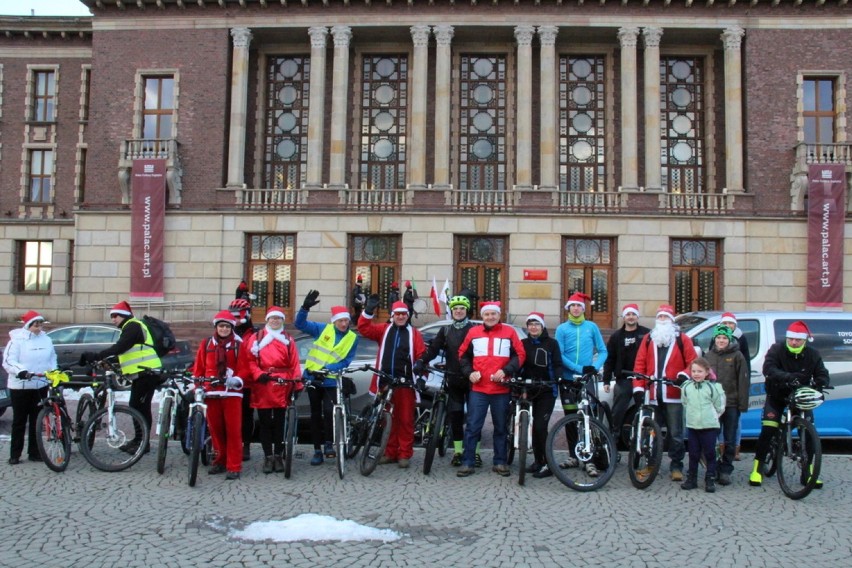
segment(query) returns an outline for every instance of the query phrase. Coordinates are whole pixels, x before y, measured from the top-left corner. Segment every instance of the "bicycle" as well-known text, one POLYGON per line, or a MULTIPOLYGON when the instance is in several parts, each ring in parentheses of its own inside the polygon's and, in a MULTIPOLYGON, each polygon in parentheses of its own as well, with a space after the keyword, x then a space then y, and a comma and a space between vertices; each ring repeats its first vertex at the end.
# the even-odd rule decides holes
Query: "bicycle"
MULTIPOLYGON (((530 390, 537 390, 542 387, 552 387, 555 381, 544 381, 520 377, 508 379, 505 384, 513 391, 512 402, 510 406, 509 437, 507 441, 509 452, 514 457, 515 448, 517 449, 519 473, 518 484, 524 486, 526 474, 526 461, 529 453, 532 433, 532 403, 529 397, 530 390)), ((512 460, 506 460, 511 463, 512 460)))
POLYGON ((580 390, 577 411, 562 418, 549 431, 546 444, 546 455, 548 466, 555 476, 564 484, 570 488, 579 491, 590 491, 599 489, 607 483, 614 473, 617 460, 617 452, 614 440, 609 428, 592 415, 591 400, 595 396, 588 393, 587 383, 598 380, 598 376, 595 372, 582 375, 574 375, 568 387, 580 390), (562 431, 568 443, 563 446, 559 441, 562 431))
POLYGON ((445 455, 449 438, 448 434, 447 411, 448 400, 446 371, 442 366, 430 367, 426 369, 431 372, 442 376, 441 383, 437 390, 432 394, 432 403, 428 411, 424 412, 426 416, 424 425, 422 429, 422 442, 425 449, 423 472, 426 476, 430 473, 436 451, 441 458, 445 455))
POLYGON ((284 435, 285 453, 283 457, 284 465, 284 474, 286 479, 291 478, 292 462, 294 455, 295 444, 297 443, 297 431, 298 419, 296 407, 296 399, 299 391, 295 388, 297 383, 305 384, 302 377, 292 379, 288 379, 277 377, 272 377, 269 381, 279 385, 293 384, 288 395, 288 402, 285 411, 284 435))
POLYGON ((777 472, 779 484, 783 493, 791 499, 798 500, 807 496, 817 485, 821 469, 821 441, 812 421, 811 411, 824 403, 824 390, 829 390, 833 387, 823 387, 817 390, 808 386, 799 386, 788 395, 786 409, 781 418, 779 426, 772 438, 764 475, 769 478, 777 472))
POLYGON ((195 387, 192 394, 192 399, 189 405, 189 415, 185 434, 186 444, 189 450, 188 472, 188 483, 190 487, 194 487, 197 480, 198 466, 200 460, 205 466, 212 462, 212 447, 207 428, 207 404, 205 403, 206 393, 204 385, 216 386, 223 383, 222 379, 199 377, 192 377, 191 381, 195 387))
POLYGON ((42 374, 31 374, 27 379, 38 378, 45 378, 48 382, 48 392, 39 404, 41 408, 38 414, 36 424, 37 446, 42 459, 49 469, 56 472, 64 472, 70 460, 73 427, 67 409, 62 389, 69 386, 84 386, 83 383, 71 383, 71 372, 56 369, 42 374))
POLYGON ((116 378, 120 373, 114 356, 107 359, 94 363, 93 367, 104 370, 104 378, 92 400, 96 401, 102 397, 103 403, 92 415, 83 427, 79 445, 82 454, 91 465, 100 470, 110 472, 121 471, 130 467, 141 459, 149 442, 149 428, 142 415, 137 410, 124 405, 115 405, 116 378))
POLYGON ((393 404, 393 393, 398 388, 413 388, 412 381, 404 377, 394 377, 370 365, 364 365, 361 370, 369 370, 379 376, 380 383, 385 383, 384 387, 380 389, 369 409, 369 415, 367 419, 366 436, 362 455, 360 461, 360 473, 365 476, 369 476, 375 469, 379 460, 384 454, 389 438, 392 424, 393 404))
POLYGON ((674 382, 660 378, 626 370, 622 372, 632 377, 641 379, 646 382, 644 392, 644 401, 639 410, 634 417, 630 432, 628 448, 628 472, 632 485, 639 489, 645 489, 651 485, 661 470, 664 439, 661 426, 657 420, 657 405, 651 403, 651 384, 656 392, 660 392, 664 385, 677 386, 674 382))
POLYGON ((336 464, 339 478, 343 480, 345 472, 345 459, 347 458, 353 434, 352 421, 350 413, 350 402, 349 395, 345 393, 344 382, 346 370, 337 373, 322 369, 311 373, 318 379, 330 378, 335 381, 335 400, 332 408, 333 422, 333 442, 336 449, 336 464))
POLYGON ((160 388, 162 395, 159 405, 155 434, 158 440, 157 459, 157 473, 164 474, 168 443, 170 439, 181 439, 184 447, 182 434, 185 429, 179 427, 179 416, 188 415, 189 401, 185 395, 186 386, 193 381, 187 377, 185 371, 178 374, 170 373, 166 378, 165 382, 160 388))

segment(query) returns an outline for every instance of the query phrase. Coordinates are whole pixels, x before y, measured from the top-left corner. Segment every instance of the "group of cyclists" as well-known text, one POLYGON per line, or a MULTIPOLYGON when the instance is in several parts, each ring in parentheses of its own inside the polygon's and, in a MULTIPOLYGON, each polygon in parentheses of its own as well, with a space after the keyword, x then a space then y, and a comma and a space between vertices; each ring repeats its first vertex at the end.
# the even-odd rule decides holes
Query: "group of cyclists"
MULTIPOLYGON (((251 302, 238 292, 236 300, 214 316, 212 335, 201 341, 191 371, 194 376, 220 379, 198 388, 206 388, 208 421, 214 450, 209 475, 225 474, 226 479, 239 480, 243 462, 250 459, 250 445, 256 411, 265 475, 284 470, 284 408, 307 389, 311 410, 312 466, 336 457, 331 425, 336 383, 326 374, 315 376, 318 371, 343 372, 353 361, 360 340, 376 341, 379 346, 375 367, 390 376, 408 378, 413 385, 430 371, 430 363, 442 353, 452 454, 450 464, 465 478, 483 466, 479 438, 489 409, 494 427, 493 473, 507 477, 507 413, 512 394, 507 382, 515 376, 541 384, 527 390, 532 403, 532 462, 526 471, 541 479, 553 474, 545 458, 545 443, 552 411, 558 396, 565 414, 577 411, 577 392, 569 383, 580 375, 601 374, 616 387, 616 419, 611 426, 619 436, 624 412, 620 401, 642 393, 645 387, 637 381, 625 389, 623 379, 630 371, 673 379, 690 377, 696 355, 689 337, 679 333, 671 306, 659 306, 654 328, 637 335, 638 306, 629 303, 621 314, 626 324, 606 344, 597 325, 584 317, 589 298, 581 293, 572 294, 565 305, 569 317, 549 336, 543 313, 531 312, 525 320, 527 335, 522 341, 512 327, 501 323, 501 302, 485 300, 479 304, 482 324, 471 322, 471 297, 456 295, 447 301, 451 320, 428 345, 411 322, 411 307, 399 299, 390 306, 390 321, 374 322, 380 299, 374 294, 358 301, 356 322, 346 306, 332 306, 328 319, 310 321, 310 312, 319 302, 319 291, 309 290, 295 318, 295 327, 315 339, 302 367, 295 339, 284 329, 285 311, 273 305, 266 312, 263 326, 251 323, 251 302)), ((32 310, 23 317, 23 327, 12 331, 3 358, 12 395, 13 419, 9 464, 20 463, 27 426, 29 431, 28 459, 40 460, 35 443, 35 412, 47 386, 37 378, 56 367, 56 355, 49 338, 42 331, 44 317, 32 310)), ((803 321, 793 324, 785 340, 770 349, 764 369, 768 394, 763 416, 763 426, 749 482, 760 485, 769 447, 790 389, 801 384, 828 385, 828 376, 818 352, 806 344, 811 335, 803 321)), ((129 406, 140 411, 150 429, 152 398, 163 379, 158 370, 162 366, 145 322, 135 317, 128 302, 122 301, 111 308, 110 319, 122 331, 116 344, 100 352, 82 354, 81 365, 116 355, 122 373, 131 383, 129 406)), ((407 468, 413 453, 415 400, 414 389, 403 389, 394 396, 394 419, 385 453, 377 463, 407 468)), ((671 480, 683 480, 683 419, 679 387, 652 396, 664 410, 670 436, 671 480)), ((588 476, 598 475, 594 465, 569 458, 559 468, 586 467, 588 476)), ((727 458, 720 473, 723 484, 730 483, 731 463, 727 458)), ((128 453, 137 451, 143 433, 126 443, 128 453)), ((737 345, 732 334, 720 331, 726 345, 737 345)), ((385 387, 376 375, 370 388, 373 393, 385 387)), ((740 412, 742 401, 732 403, 740 412)))

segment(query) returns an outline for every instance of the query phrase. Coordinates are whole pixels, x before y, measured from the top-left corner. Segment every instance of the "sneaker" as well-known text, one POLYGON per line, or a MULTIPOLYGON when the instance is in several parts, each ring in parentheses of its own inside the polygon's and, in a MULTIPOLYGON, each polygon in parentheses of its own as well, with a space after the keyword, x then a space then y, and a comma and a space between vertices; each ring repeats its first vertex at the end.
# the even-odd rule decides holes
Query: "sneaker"
POLYGON ((399 468, 405 469, 409 468, 410 464, 410 460, 406 458, 400 458, 397 463, 399 468))
POLYGON ((251 457, 250 454, 250 444, 245 444, 243 445, 242 456, 242 461, 249 461, 251 457))
POLYGON ((566 469, 579 467, 579 460, 573 457, 569 457, 568 459, 558 466, 561 469, 566 469))
POLYGON ((718 484, 721 486, 727 486, 731 484, 731 479, 730 474, 724 473, 720 473, 718 476, 718 484))
POLYGON ((552 477, 553 473, 545 463, 539 471, 532 474, 532 477, 537 478, 543 478, 552 477))
POLYGON ((8 460, 8 464, 11 465, 17 465, 21 463, 21 461, 19 457, 12 457, 8 460))
POLYGON ((483 462, 481 456, 477 453, 475 456, 474 466, 479 468, 483 467, 483 462))
POLYGON ((215 475, 220 474, 225 472, 226 470, 225 466, 220 464, 214 464, 213 466, 208 469, 208 474, 211 475, 215 475))
POLYGON ((643 481, 649 477, 653 473, 653 468, 650 467, 646 467, 642 469, 635 472, 636 477, 639 481, 643 481))
POLYGON ((508 477, 510 474, 510 470, 508 466, 504 464, 501 464, 492 466, 492 471, 503 477, 508 477))
POLYGON ((686 480, 681 484, 681 489, 686 490, 691 490, 697 488, 697 483, 695 475, 687 475, 686 480))
POLYGON ((324 449, 324 457, 330 459, 336 458, 336 452, 332 443, 326 441, 324 449))
POLYGON ((451 460, 451 466, 456 467, 457 467, 461 466, 462 460, 462 454, 460 453, 454 453, 454 454, 451 460))
POLYGON ((399 461, 395 458, 392 458, 386 455, 384 455, 377 461, 378 465, 384 465, 389 464, 396 463, 399 461))
POLYGON ((323 453, 320 449, 315 449, 314 454, 309 464, 313 466, 321 465, 324 461, 323 453))
POLYGON ((594 478, 599 476, 599 471, 593 463, 586 463, 585 468, 587 475, 594 478))
POLYGON ((272 456, 265 456, 262 468, 262 472, 265 474, 271 474, 274 470, 274 460, 272 456))
POLYGON ((234 472, 228 471, 225 476, 226 481, 227 480, 239 480, 240 478, 240 472, 234 472))
POLYGON ((710 493, 715 493, 716 489, 715 485, 715 481, 712 476, 709 476, 705 478, 705 492, 710 493))
POLYGON ((683 481, 683 475, 682 471, 678 470, 673 470, 670 475, 672 481, 677 482, 679 482, 683 481))
POLYGON ((544 466, 544 464, 542 464, 536 461, 535 460, 532 464, 527 467, 526 472, 529 473, 536 473, 541 470, 544 466))
POLYGON ((274 456, 273 464, 274 470, 274 471, 278 472, 282 472, 286 469, 285 468, 282 456, 274 456))
POLYGON ((457 472, 457 477, 466 477, 471 475, 475 473, 475 468, 470 466, 462 466, 457 472))

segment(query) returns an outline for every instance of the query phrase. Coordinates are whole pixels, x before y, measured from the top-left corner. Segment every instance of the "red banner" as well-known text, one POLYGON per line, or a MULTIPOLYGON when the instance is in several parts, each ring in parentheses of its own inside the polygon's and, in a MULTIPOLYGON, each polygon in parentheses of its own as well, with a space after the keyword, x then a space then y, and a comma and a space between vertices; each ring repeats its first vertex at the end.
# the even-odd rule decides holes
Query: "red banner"
POLYGON ((166 175, 165 160, 141 159, 133 161, 132 175, 131 234, 131 261, 130 300, 163 300, 163 264, 166 175))
POLYGON ((840 164, 814 164, 809 166, 808 209, 808 233, 807 290, 806 307, 812 309, 843 309, 843 261, 845 210, 845 166, 840 164))

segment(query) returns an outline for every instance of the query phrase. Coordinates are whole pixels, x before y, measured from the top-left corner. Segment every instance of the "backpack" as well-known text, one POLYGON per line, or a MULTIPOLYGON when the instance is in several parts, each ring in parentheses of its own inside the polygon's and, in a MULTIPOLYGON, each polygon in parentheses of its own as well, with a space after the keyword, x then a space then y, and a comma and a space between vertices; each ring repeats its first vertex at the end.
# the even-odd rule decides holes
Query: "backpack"
POLYGON ((176 347, 176 337, 167 323, 151 316, 145 315, 142 320, 150 333, 153 344, 152 346, 159 357, 164 356, 176 347))

